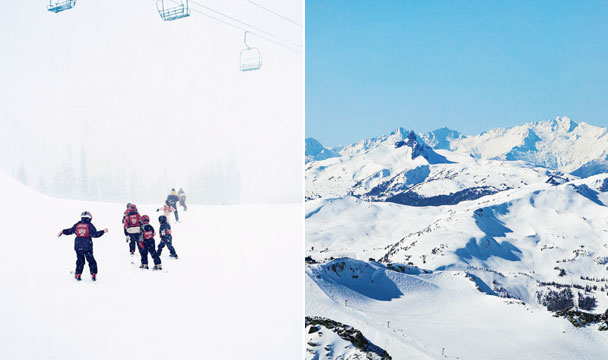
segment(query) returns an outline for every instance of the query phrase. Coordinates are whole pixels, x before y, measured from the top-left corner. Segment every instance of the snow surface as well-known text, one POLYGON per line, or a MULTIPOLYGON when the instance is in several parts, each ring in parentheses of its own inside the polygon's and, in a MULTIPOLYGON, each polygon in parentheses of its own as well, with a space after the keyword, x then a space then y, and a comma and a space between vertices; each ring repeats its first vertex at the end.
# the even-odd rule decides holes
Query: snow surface
POLYGON ((306 291, 306 315, 324 316, 356 327, 371 341, 384 349, 395 359, 556 359, 602 359, 608 346, 606 334, 590 328, 577 329, 562 319, 552 317, 550 313, 534 308, 515 300, 485 295, 476 289, 474 283, 467 278, 465 272, 455 271, 440 271, 429 274, 411 275, 388 270, 378 264, 346 259, 345 271, 333 272, 327 269, 328 264, 307 266, 306 291), (396 296, 389 300, 377 297, 369 278, 373 276, 391 285, 396 296), (358 279, 352 279, 353 274, 361 275, 358 279), (361 287, 369 288, 368 292, 361 291, 361 287))
MULTIPOLYGON (((180 260, 171 259, 166 248, 162 255, 163 272, 139 269, 139 256, 130 256, 121 223, 124 204, 71 201, 54 199, 33 191, 1 173, 0 186, 6 204, 0 211, 4 226, 3 246, 0 255, 0 358, 5 359, 273 359, 297 359, 303 352, 302 306, 303 302, 301 268, 293 265, 301 262, 301 205, 190 206, 187 212, 180 211, 181 223, 173 224, 174 244, 180 260), (98 282, 91 282, 87 265, 81 283, 74 280, 72 272, 75 266, 74 236, 56 237, 59 230, 73 226, 84 209, 93 212, 93 224, 99 229, 109 227, 109 233, 93 241, 95 257, 99 267, 98 282)), ((156 205, 139 205, 140 212, 151 215, 153 225, 158 232, 156 205)))
POLYGON ((306 333, 307 354, 306 358, 314 360, 332 360, 336 358, 336 354, 343 356, 343 359, 368 359, 373 360, 380 359, 380 356, 366 357, 366 353, 357 348, 351 343, 348 341, 343 339, 331 330, 321 325, 317 325, 320 331, 310 334, 311 333, 306 333))

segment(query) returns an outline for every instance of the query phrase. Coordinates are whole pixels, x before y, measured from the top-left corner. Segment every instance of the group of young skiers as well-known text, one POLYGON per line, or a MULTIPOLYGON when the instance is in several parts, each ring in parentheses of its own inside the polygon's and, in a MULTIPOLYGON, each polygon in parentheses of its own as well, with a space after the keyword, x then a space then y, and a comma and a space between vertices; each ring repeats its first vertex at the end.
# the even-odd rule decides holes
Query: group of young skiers
MULTIPOLYGON (((129 253, 134 256, 136 246, 141 256, 141 263, 140 268, 149 269, 148 262, 148 253, 154 263, 153 270, 163 270, 160 256, 164 247, 168 248, 171 257, 178 259, 176 251, 172 244, 171 226, 168 220, 168 215, 173 211, 177 222, 179 222, 177 207, 178 201, 186 212, 185 194, 181 188, 178 194, 172 188, 163 207, 164 214, 158 217, 159 225, 160 241, 156 249, 154 237, 156 233, 148 215, 140 215, 135 204, 128 203, 122 219, 124 233, 129 244, 129 253)), ((70 228, 61 231, 57 236, 76 234, 75 249, 77 257, 75 275, 76 280, 80 281, 85 262, 88 262, 92 280, 96 281, 98 269, 96 261, 93 255, 93 247, 92 238, 97 238, 108 232, 107 228, 99 232, 91 222, 92 216, 89 211, 85 211, 80 214, 82 219, 70 228)))

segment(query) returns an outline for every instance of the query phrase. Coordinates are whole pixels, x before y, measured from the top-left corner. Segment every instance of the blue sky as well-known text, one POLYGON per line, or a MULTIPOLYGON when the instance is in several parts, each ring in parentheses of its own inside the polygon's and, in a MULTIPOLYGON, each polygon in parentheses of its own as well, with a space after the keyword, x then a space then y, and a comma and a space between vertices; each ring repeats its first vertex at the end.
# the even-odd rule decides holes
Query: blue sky
POLYGON ((386 133, 399 126, 423 132, 446 126, 468 134, 475 134, 496 127, 506 127, 562 116, 608 128, 608 1, 435 1, 389 0, 375 1, 353 0, 306 0, 306 136, 315 138, 328 146, 351 143, 357 140, 386 133))

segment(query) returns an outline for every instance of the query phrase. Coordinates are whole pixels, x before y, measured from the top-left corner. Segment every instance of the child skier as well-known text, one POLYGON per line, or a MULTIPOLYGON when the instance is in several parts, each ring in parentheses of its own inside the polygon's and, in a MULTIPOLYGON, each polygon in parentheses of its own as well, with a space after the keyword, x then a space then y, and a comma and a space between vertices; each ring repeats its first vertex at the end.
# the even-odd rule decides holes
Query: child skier
POLYGON ((85 262, 85 258, 88 263, 91 276, 93 281, 96 281, 96 275, 98 270, 96 261, 93 255, 93 248, 92 237, 97 238, 108 232, 107 228, 98 232, 91 222, 92 218, 91 212, 85 211, 81 213, 81 220, 70 228, 62 230, 58 235, 59 238, 62 235, 69 235, 76 234, 74 250, 75 249, 77 257, 75 275, 76 280, 80 281, 85 262))
POLYGON ((160 225, 159 233, 161 237, 157 252, 158 257, 161 257, 162 250, 166 245, 170 252, 170 256, 177 259, 178 257, 174 248, 172 245, 172 240, 171 227, 167 220, 167 216, 162 215, 158 218, 160 225))
POLYGON ((130 204, 123 219, 123 223, 124 233, 127 237, 127 242, 130 242, 129 245, 130 254, 133 255, 135 251, 136 244, 139 240, 140 235, 141 231, 140 222, 140 215, 135 204, 130 204))
POLYGON ((150 254, 155 264, 153 270, 162 270, 161 261, 155 250, 155 243, 154 238, 155 232, 153 228, 149 223, 150 219, 146 214, 141 217, 141 232, 139 244, 139 249, 141 256, 141 264, 140 268, 148 269, 148 253, 150 254))
MULTIPOLYGON (((162 209, 163 212, 165 217, 169 218, 171 213, 177 211, 175 207, 171 205, 169 201, 167 200, 166 200, 164 205, 162 208, 159 208, 156 210, 157 212, 161 210, 162 209)), ((176 216, 176 222, 178 219, 177 214, 176 216)))
POLYGON ((131 203, 127 203, 126 208, 126 209, 123 214, 122 222, 124 225, 125 219, 129 211, 129 209, 131 205, 131 203))

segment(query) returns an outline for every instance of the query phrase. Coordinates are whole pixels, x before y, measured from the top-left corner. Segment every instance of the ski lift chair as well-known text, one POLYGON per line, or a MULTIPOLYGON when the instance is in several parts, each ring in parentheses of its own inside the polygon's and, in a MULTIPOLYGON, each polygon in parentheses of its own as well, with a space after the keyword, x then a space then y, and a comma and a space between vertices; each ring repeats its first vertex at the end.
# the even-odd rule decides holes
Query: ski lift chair
POLYGON ((241 51, 240 56, 240 71, 250 71, 259 70, 262 65, 262 61, 260 52, 257 48, 249 46, 246 41, 247 33, 249 31, 246 31, 244 37, 244 41, 246 48, 241 51))
POLYGON ((179 19, 186 17, 190 15, 190 9, 188 4, 188 0, 167 0, 176 4, 176 6, 166 7, 163 0, 157 0, 156 4, 159 14, 164 21, 171 21, 179 19))
POLYGON ((50 11, 56 13, 68 10, 74 7, 76 3, 76 0, 49 0, 49 4, 47 7, 48 11, 50 11))

